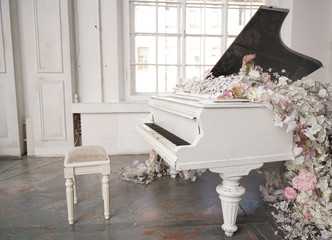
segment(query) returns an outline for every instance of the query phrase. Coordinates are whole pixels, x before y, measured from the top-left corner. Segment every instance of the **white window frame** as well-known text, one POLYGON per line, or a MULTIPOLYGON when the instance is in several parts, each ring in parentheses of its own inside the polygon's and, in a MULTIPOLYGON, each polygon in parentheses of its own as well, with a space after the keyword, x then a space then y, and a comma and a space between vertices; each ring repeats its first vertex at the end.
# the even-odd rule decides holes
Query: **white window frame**
MULTIPOLYGON (((131 63, 131 59, 135 59, 134 50, 131 51, 132 46, 131 39, 130 26, 134 20, 130 21, 130 2, 137 1, 141 0, 125 0, 123 3, 123 16, 124 44, 124 53, 125 75, 125 92, 126 100, 130 101, 133 100, 147 100, 152 95, 156 94, 156 92, 144 93, 139 93, 135 92, 135 79, 132 75, 131 69, 135 64, 131 63)), ((236 37, 236 35, 228 35, 227 31, 228 7, 228 0, 222 0, 225 7, 222 8, 223 13, 223 17, 224 31, 220 37, 221 41, 222 53, 227 49, 227 41, 226 43, 228 37, 236 37)), ((181 69, 181 76, 185 76, 186 66, 191 66, 190 64, 186 64, 186 54, 185 41, 181 41, 180 49, 181 53, 177 55, 180 60, 177 61, 181 64, 167 64, 167 66, 179 66, 181 69)), ((188 36, 193 36, 190 34, 186 34, 185 29, 182 27, 185 26, 186 12, 185 4, 185 0, 182 0, 181 6, 182 14, 182 21, 184 21, 179 32, 175 34, 161 34, 167 36, 179 36, 183 39, 188 36)), ((197 65, 198 64, 192 65, 202 67, 211 66, 205 63, 205 56, 204 51, 201 55, 203 59, 203 64, 197 65)), ((277 5, 278 0, 264 0, 264 3, 270 4, 277 5)), ((208 37, 210 35, 204 34, 195 34, 194 36, 208 37)), ((158 66, 163 65, 155 63, 150 65, 158 66)), ((180 71, 178 71, 178 81, 180 78, 180 71)), ((152 0, 148 2, 157 2, 156 0, 152 0)), ((248 4, 250 4, 251 0, 247 0, 248 4)), ((158 75, 158 71, 156 71, 156 78, 158 75)), ((154 36, 159 34, 160 33, 154 33, 154 36)), ((179 24, 180 19, 177 19, 179 24)), ((157 85, 156 89, 159 87, 157 85)))

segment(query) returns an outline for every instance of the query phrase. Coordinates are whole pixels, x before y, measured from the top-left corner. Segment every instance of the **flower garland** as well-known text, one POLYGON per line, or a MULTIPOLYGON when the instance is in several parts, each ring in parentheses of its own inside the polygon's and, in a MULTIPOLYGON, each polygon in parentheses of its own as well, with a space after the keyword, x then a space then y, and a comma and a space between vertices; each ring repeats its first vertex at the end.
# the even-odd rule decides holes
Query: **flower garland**
POLYGON ((272 68, 265 72, 254 63, 255 54, 244 55, 240 73, 229 76, 221 76, 217 78, 211 75, 203 80, 195 79, 179 83, 174 91, 208 95, 213 99, 245 98, 257 103, 264 103, 273 113, 273 121, 275 126, 281 127, 286 126, 286 132, 294 132, 293 153, 295 157, 294 161, 286 161, 284 168, 284 172, 280 177, 276 171, 264 171, 267 177, 267 185, 260 188, 265 200, 272 202, 278 212, 274 216, 277 222, 281 223, 281 227, 287 234, 288 239, 299 237, 303 239, 332 239, 332 187, 331 178, 332 174, 331 159, 331 145, 328 138, 328 133, 331 129, 332 93, 332 86, 313 81, 305 78, 294 82, 287 78, 287 73, 284 69, 280 73, 272 72, 272 68))

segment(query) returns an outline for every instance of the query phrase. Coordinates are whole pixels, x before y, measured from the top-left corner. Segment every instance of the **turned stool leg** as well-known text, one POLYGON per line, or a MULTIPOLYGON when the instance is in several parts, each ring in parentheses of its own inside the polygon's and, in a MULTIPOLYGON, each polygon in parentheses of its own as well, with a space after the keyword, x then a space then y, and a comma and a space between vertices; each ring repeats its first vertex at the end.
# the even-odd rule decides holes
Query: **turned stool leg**
POLYGON ((73 180, 71 178, 67 178, 65 183, 66 189, 67 206, 68 212, 68 218, 69 224, 73 224, 74 222, 74 201, 73 197, 74 193, 73 188, 73 180))
POLYGON ((105 219, 109 219, 110 217, 110 196, 109 183, 109 179, 108 175, 103 175, 102 180, 102 194, 104 202, 104 213, 105 219))
POLYGON ((77 198, 77 185, 76 176, 74 175, 73 179, 73 183, 74 197, 74 204, 77 204, 78 199, 77 198))

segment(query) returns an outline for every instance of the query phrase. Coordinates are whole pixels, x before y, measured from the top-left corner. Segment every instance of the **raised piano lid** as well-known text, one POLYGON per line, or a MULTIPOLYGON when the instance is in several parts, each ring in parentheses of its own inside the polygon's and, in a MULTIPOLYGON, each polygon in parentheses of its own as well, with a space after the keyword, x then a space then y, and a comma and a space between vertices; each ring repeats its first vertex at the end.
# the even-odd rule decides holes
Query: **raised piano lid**
POLYGON ((261 6, 240 33, 231 45, 212 69, 210 73, 215 77, 223 75, 226 76, 238 72, 242 65, 242 57, 248 54, 256 54, 256 57, 254 61, 266 71, 271 67, 273 72, 281 72, 282 69, 286 70, 288 78, 289 78, 295 81, 310 74, 322 66, 322 62, 294 51, 289 48, 282 42, 280 34, 281 26, 289 11, 288 9, 275 8, 263 6, 261 6))

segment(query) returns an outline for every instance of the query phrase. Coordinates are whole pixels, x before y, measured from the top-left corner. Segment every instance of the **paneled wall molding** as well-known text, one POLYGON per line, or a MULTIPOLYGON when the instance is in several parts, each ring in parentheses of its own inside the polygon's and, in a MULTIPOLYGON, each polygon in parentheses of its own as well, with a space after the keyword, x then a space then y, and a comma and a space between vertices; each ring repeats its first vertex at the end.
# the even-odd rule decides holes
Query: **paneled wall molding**
POLYGON ((4 37, 3 20, 2 6, 2 2, 0 0, 0 73, 6 73, 6 69, 5 52, 4 37))
POLYGON ((23 102, 21 97, 20 74, 20 66, 17 60, 20 59, 19 49, 16 44, 18 38, 17 35, 17 15, 15 15, 16 5, 16 1, 8 0, 0 0, 0 155, 15 155, 17 156, 22 154, 24 150, 23 143, 23 126, 22 122, 23 110, 22 106, 23 102))
POLYGON ((6 92, 5 87, 0 81, 0 139, 7 139, 8 137, 8 123, 7 118, 8 114, 6 114, 8 110, 7 109, 6 92))
POLYGON ((33 0, 34 8, 35 37, 36 44, 37 68, 37 73, 63 73, 63 61, 62 32, 61 15, 60 0, 33 0))
POLYGON ((41 116, 40 117, 42 137, 42 140, 46 141, 51 140, 66 140, 67 136, 66 131, 65 110, 64 101, 64 81, 47 81, 39 81, 39 107, 41 116))

